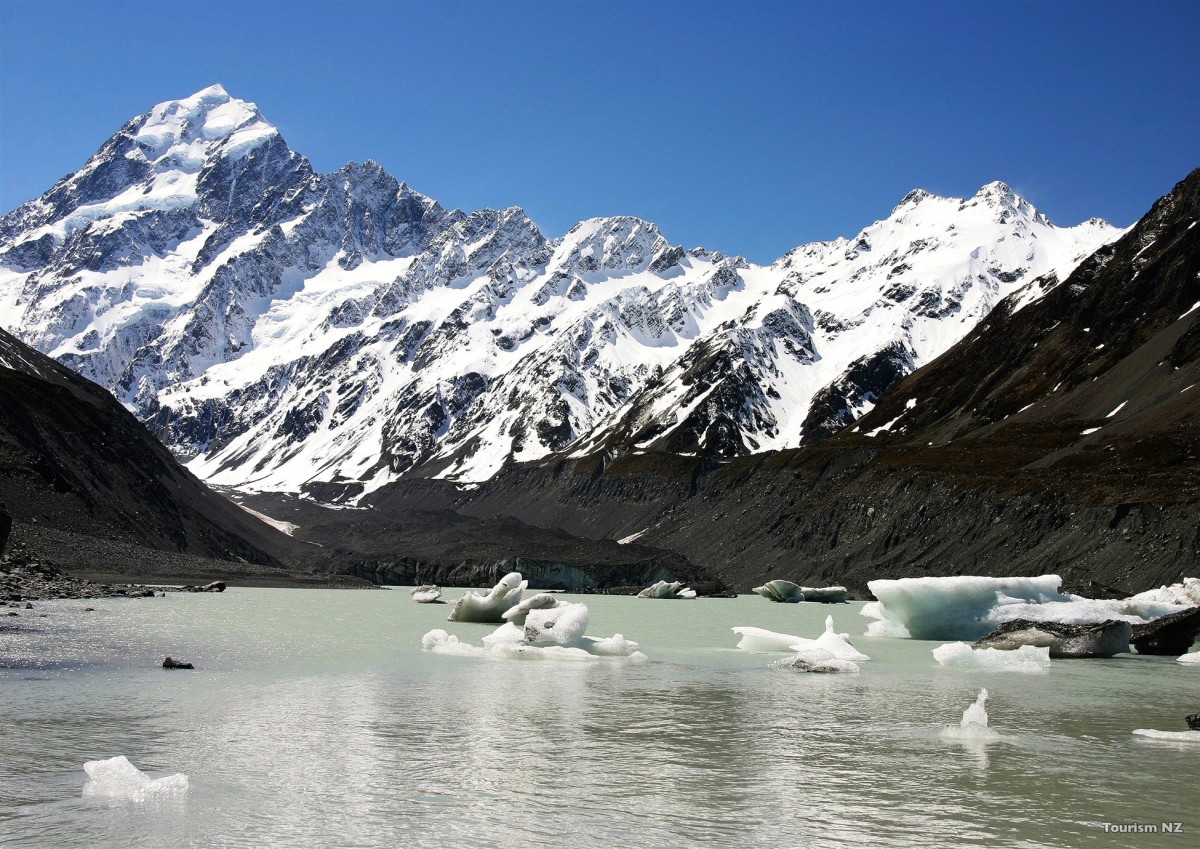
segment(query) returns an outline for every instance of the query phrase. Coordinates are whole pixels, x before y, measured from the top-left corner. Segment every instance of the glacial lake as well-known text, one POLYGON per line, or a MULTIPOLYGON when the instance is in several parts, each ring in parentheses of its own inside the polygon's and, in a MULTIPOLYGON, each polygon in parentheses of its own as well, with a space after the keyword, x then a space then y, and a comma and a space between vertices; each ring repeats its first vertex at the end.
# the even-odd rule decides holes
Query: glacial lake
POLYGON ((941 643, 866 637, 859 605, 775 605, 759 597, 658 601, 620 597, 563 595, 590 606, 590 634, 635 639, 650 660, 643 664, 453 657, 422 651, 421 635, 441 627, 476 645, 494 626, 445 622, 449 605, 416 605, 405 588, 376 591, 233 589, 221 594, 142 599, 44 602, 0 623, 0 846, 9 847, 433 847, 451 849, 541 847, 1044 847, 1200 846, 1200 745, 1137 738, 1132 729, 1185 730, 1183 715, 1200 711, 1200 670, 1163 658, 1124 656, 1108 660, 1058 660, 1038 674, 940 668, 929 652, 941 643), (767 666, 780 656, 739 651, 730 628, 741 624, 816 638, 828 614, 871 659, 858 674, 806 674, 767 666), (188 791, 139 801, 82 796, 84 762, 118 755, 155 777, 181 772, 189 777, 188 791), (1000 741, 974 744, 943 740, 938 733, 959 720, 982 686, 989 690, 988 714, 1000 741), (1181 822, 1184 833, 1116 833, 1103 825, 1157 825, 1181 822), (163 670, 166 655, 194 662, 196 671, 163 670))

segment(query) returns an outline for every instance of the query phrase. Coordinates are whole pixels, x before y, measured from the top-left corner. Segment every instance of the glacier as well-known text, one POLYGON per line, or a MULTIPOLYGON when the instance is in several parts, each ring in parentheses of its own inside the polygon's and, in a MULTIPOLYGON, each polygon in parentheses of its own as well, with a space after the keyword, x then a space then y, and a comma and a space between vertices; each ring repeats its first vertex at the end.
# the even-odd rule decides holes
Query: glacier
POLYGON ((832 434, 868 411, 894 383, 962 338, 1005 296, 1037 301, 1085 257, 1124 232, 1097 219, 1059 228, 1002 182, 989 183, 968 199, 912 191, 885 217, 850 237, 799 246, 770 265, 671 243, 653 223, 627 216, 587 219, 557 237, 547 237, 521 209, 448 210, 368 160, 322 175, 289 146, 256 106, 214 86, 131 119, 79 171, 0 219, 0 326, 110 390, 205 481, 244 490, 302 492, 353 501, 413 473, 470 484, 485 481, 508 463, 616 452, 655 451, 720 458, 799 445, 832 434))

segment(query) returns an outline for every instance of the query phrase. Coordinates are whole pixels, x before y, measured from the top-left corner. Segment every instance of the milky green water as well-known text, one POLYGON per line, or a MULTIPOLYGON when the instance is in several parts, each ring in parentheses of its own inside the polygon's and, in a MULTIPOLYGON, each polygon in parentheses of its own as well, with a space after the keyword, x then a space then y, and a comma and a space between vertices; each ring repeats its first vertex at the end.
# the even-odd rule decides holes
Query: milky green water
POLYGON ((651 661, 638 665, 450 657, 421 651, 420 635, 440 626, 477 645, 492 626, 446 623, 447 605, 415 605, 407 592, 232 589, 221 595, 172 595, 167 598, 47 603, 0 622, 0 648, 0 816, 0 845, 26 847, 618 847, 1200 846, 1200 745, 1158 742, 1131 735, 1132 728, 1184 729, 1182 716, 1200 710, 1200 669, 1157 658, 1061 661, 1036 674, 942 669, 929 654, 936 643, 864 637, 859 605, 775 605, 757 597, 663 601, 587 596, 593 636, 621 633, 639 642, 651 661), (743 624, 816 638, 828 613, 872 660, 856 675, 817 675, 767 668, 777 656, 739 652, 730 627, 743 624), (83 762, 120 754, 155 777, 183 771, 191 782, 187 793, 141 801, 83 798, 83 762), (986 685, 996 743, 968 745, 939 738, 986 685), (1102 824, 1155 825, 1182 822, 1183 834, 1106 832, 1102 824), (165 655, 192 661, 195 672, 162 670, 165 655))

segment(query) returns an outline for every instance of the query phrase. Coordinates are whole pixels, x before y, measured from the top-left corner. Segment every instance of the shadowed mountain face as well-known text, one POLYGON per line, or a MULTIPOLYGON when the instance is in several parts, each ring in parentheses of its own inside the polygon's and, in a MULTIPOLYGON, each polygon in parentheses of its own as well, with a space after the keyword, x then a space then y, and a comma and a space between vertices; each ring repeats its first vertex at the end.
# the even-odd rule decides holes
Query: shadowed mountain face
POLYGON ((1088 592, 1141 590, 1194 573, 1200 556, 1200 226, 1200 170, 1183 181, 1119 241, 1085 261, 1066 281, 1033 281, 1040 299, 1018 290, 951 350, 898 383, 866 417, 826 441, 800 449, 717 462, 649 453, 530 464, 512 469, 472 492, 462 493, 432 481, 402 483, 378 494, 376 504, 398 510, 414 502, 441 503, 465 513, 507 513, 537 523, 615 539, 639 532, 641 543, 669 548, 721 573, 739 590, 776 576, 811 584, 836 581, 864 591, 867 579, 920 574, 1063 574, 1068 586, 1088 592))
POLYGON ((293 544, 287 538, 211 490, 176 463, 170 452, 108 393, 0 330, 0 500, 17 525, 13 542, 29 532, 76 538, 76 545, 97 547, 89 553, 96 569, 122 572, 121 565, 107 562, 120 545, 268 566, 278 565, 280 552, 293 544))

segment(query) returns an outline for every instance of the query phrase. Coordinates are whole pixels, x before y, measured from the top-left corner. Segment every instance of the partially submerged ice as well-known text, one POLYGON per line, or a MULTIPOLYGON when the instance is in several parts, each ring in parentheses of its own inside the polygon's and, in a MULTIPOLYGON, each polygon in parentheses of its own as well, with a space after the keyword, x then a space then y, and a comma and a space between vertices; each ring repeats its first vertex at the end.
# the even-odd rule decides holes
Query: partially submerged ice
POLYGON ((964 711, 958 726, 947 726, 941 732, 942 738, 956 740, 985 742, 999 739, 999 735, 992 729, 988 727, 989 718, 985 706, 988 696, 987 688, 982 688, 979 693, 975 702, 964 711))
POLYGON ((1177 662, 1182 664, 1200 667, 1200 651, 1186 653, 1178 657, 1177 662))
POLYGON ((833 616, 827 616, 825 622, 825 631, 816 640, 748 626, 737 626, 730 629, 741 638, 737 646, 741 650, 753 652, 779 652, 783 651, 804 652, 811 650, 816 650, 828 653, 830 657, 844 661, 858 662, 870 660, 868 656, 857 650, 850 641, 848 633, 837 633, 834 629, 833 616))
POLYGON ((1161 741, 1181 743, 1200 743, 1200 731, 1195 730, 1179 731, 1162 731, 1154 729, 1134 729, 1132 733, 1138 736, 1161 741))
POLYGON ((667 582, 661 580, 637 593, 638 598, 666 599, 685 598, 695 598, 698 594, 693 590, 683 586, 682 582, 667 582))
POLYGON ((804 587, 787 580, 777 579, 768 582, 762 586, 753 588, 754 592, 774 602, 785 603, 813 602, 826 603, 846 603, 848 590, 844 586, 812 587, 804 587))
POLYGON ((486 656, 502 658, 580 660, 616 660, 639 662, 647 660, 636 642, 627 639, 621 634, 603 638, 588 636, 589 612, 585 604, 560 601, 550 594, 540 594, 528 600, 531 604, 522 610, 512 607, 513 617, 484 638, 482 647, 466 643, 441 628, 425 633, 422 639, 423 649, 437 653, 465 656, 486 656))
POLYGON ((87 762, 82 766, 87 776, 81 793, 86 797, 92 796, 130 799, 139 802, 151 796, 187 791, 188 781, 186 774, 178 773, 154 780, 137 768, 124 756, 117 756, 112 758, 87 762))
POLYGON ((512 572, 505 575, 485 596, 471 590, 456 600, 449 613, 448 621, 487 623, 501 623, 505 612, 519 603, 528 584, 519 572, 512 572))
POLYGON ((805 600, 805 596, 800 586, 792 582, 784 580, 772 580, 761 586, 753 588, 754 592, 774 602, 787 603, 798 603, 805 600))
POLYGON ((860 667, 853 661, 835 657, 831 652, 820 648, 802 648, 793 655, 784 659, 773 661, 768 665, 773 668, 787 668, 802 672, 823 673, 860 673, 860 667))
POLYGON ((433 585, 421 585, 411 590, 410 593, 414 601, 421 603, 435 603, 439 601, 441 593, 440 587, 433 585))
POLYGON ((1192 591, 1194 579, 1188 579, 1182 584, 1117 600, 1093 600, 1060 591, 1061 578, 1055 574, 1035 577, 983 577, 979 576, 927 577, 870 581, 868 587, 878 600, 863 606, 862 615, 877 620, 868 626, 868 635, 934 640, 973 640, 982 637, 1004 622, 1016 619, 1084 624, 1116 619, 1138 624, 1184 609, 1177 601, 1192 591))
POLYGON ((955 642, 940 646, 932 650, 933 657, 942 666, 953 668, 978 669, 989 669, 1007 671, 1037 672, 1050 666, 1050 648, 1043 646, 1023 645, 1015 649, 975 648, 964 642, 955 642))

